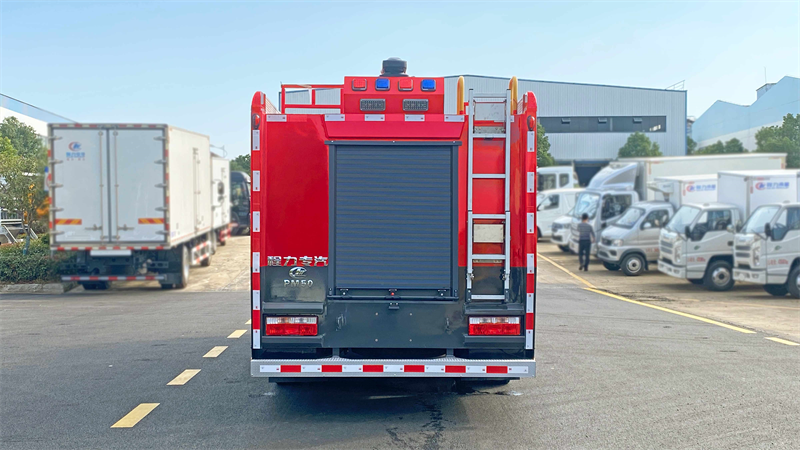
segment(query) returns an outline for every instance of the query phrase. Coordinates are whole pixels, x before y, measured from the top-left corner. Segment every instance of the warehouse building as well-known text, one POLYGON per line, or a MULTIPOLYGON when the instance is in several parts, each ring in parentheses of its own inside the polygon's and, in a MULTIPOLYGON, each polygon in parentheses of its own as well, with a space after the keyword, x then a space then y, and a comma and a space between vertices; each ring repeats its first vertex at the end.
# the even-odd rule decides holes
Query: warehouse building
MULTIPOLYGON (((611 160, 616 159, 619 148, 623 146, 631 132, 642 132, 658 145, 665 156, 686 155, 686 91, 586 84, 519 79, 519 94, 532 90, 537 97, 539 121, 545 129, 551 145, 550 152, 559 164, 574 164, 583 185, 601 167, 611 160)), ((504 91, 508 86, 509 78, 469 75, 464 75, 466 88, 485 93, 504 91)), ((456 86, 459 75, 445 77, 445 113, 456 113, 456 86)), ((328 92, 317 92, 317 103, 339 104, 339 89, 333 89, 328 92)), ((310 97, 307 91, 287 91, 288 103, 310 103, 310 97)), ((301 112, 332 112, 332 110, 303 110, 301 112)))
POLYGON ((756 90, 756 101, 750 105, 740 105, 718 100, 704 113, 695 121, 692 127, 692 139, 697 142, 699 149, 720 141, 725 142, 735 138, 739 140, 747 150, 751 151, 756 149, 755 135, 761 128, 771 126, 780 126, 786 114, 800 114, 800 78, 786 76, 776 83, 767 83, 756 90))

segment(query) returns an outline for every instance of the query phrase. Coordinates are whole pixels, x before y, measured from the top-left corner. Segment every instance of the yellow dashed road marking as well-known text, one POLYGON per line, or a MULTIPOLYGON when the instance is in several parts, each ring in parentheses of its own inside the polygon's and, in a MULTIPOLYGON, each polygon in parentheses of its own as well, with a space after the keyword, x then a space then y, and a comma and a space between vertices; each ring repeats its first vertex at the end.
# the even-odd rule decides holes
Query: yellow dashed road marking
POLYGON ((791 346, 799 346, 800 344, 800 343, 798 343, 779 338, 775 337, 766 337, 765 339, 773 341, 779 343, 791 346))
POLYGON ((240 337, 246 333, 248 331, 246 330, 236 330, 227 337, 230 339, 236 339, 240 337))
POLYGON ((111 428, 131 428, 137 424, 141 420, 157 407, 160 403, 142 403, 135 408, 121 419, 111 426, 111 428))
POLYGON ((187 369, 180 374, 172 380, 166 385, 171 386, 180 386, 184 385, 191 379, 200 372, 200 369, 187 369))
POLYGON ((252 319, 250 319, 244 324, 247 325, 251 325, 252 319))
POLYGON ((557 268, 561 270, 590 288, 594 288, 596 287, 583 278, 576 275, 567 269, 550 259, 538 253, 538 256, 553 265, 557 268))
POLYGON ((724 323, 691 314, 686 313, 638 301, 595 289, 586 288, 585 290, 591 291, 599 294, 620 300, 654 309, 701 321, 744 333, 752 334, 756 332, 749 330, 724 323))
POLYGON ((228 348, 227 346, 215 346, 208 352, 202 357, 207 358, 215 358, 219 356, 222 352, 228 348))

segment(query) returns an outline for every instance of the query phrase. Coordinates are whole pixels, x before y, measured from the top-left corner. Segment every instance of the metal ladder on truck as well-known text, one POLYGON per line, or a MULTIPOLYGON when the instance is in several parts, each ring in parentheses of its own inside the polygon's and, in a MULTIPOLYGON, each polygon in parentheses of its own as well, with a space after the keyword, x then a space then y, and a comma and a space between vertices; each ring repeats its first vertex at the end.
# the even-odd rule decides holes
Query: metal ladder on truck
POLYGON ((510 107, 512 103, 511 90, 506 90, 505 94, 476 94, 469 89, 467 112, 469 122, 468 139, 468 177, 467 186, 468 190, 467 257, 467 301, 489 301, 496 300, 507 301, 509 296, 510 270, 510 153, 510 138, 512 117, 510 107), (473 212, 473 189, 475 179, 504 179, 504 209, 502 214, 478 214, 473 212), (476 139, 504 139, 504 173, 474 173, 474 144, 476 139), (504 265, 502 274, 503 286, 503 294, 472 294, 474 275, 473 268, 474 262, 497 262, 502 261, 504 265), (502 254, 474 253, 474 226, 476 220, 490 220, 494 222, 501 221, 503 232, 502 244, 504 249, 502 254), (477 127, 486 131, 476 133, 476 121, 481 125, 477 127))

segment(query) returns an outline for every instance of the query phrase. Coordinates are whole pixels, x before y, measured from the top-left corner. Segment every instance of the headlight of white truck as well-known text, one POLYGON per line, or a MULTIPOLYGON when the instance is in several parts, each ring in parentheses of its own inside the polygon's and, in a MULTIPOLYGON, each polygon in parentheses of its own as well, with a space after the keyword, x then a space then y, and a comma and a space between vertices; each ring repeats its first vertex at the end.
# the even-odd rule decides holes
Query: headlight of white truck
POLYGON ((681 247, 682 249, 682 244, 681 242, 677 242, 675 243, 674 256, 674 262, 676 263, 680 263, 682 258, 681 247))
POLYGON ((760 240, 753 243, 752 248, 752 258, 754 266, 759 266, 763 250, 761 241, 760 240))
POLYGON ((621 239, 616 239, 611 241, 612 246, 614 246, 618 247, 623 245, 624 241, 621 239))

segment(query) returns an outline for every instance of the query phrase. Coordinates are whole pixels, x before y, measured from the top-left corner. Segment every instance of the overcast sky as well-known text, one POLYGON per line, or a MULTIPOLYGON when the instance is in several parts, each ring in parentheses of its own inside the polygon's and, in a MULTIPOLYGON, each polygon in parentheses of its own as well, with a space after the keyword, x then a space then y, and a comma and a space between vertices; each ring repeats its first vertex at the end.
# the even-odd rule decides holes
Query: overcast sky
POLYGON ((254 91, 263 90, 276 104, 280 83, 341 83, 344 75, 378 75, 382 58, 399 56, 409 61, 409 74, 423 76, 474 74, 546 80, 660 88, 685 80, 689 115, 700 116, 716 99, 747 105, 756 99, 755 89, 764 84, 764 67, 769 82, 800 74, 800 2, 537 2, 523 3, 315 2, 73 2, 14 2, 0 1, 0 92, 78 121, 166 123, 210 135, 213 144, 226 146, 230 157, 249 152, 249 106, 254 91))

